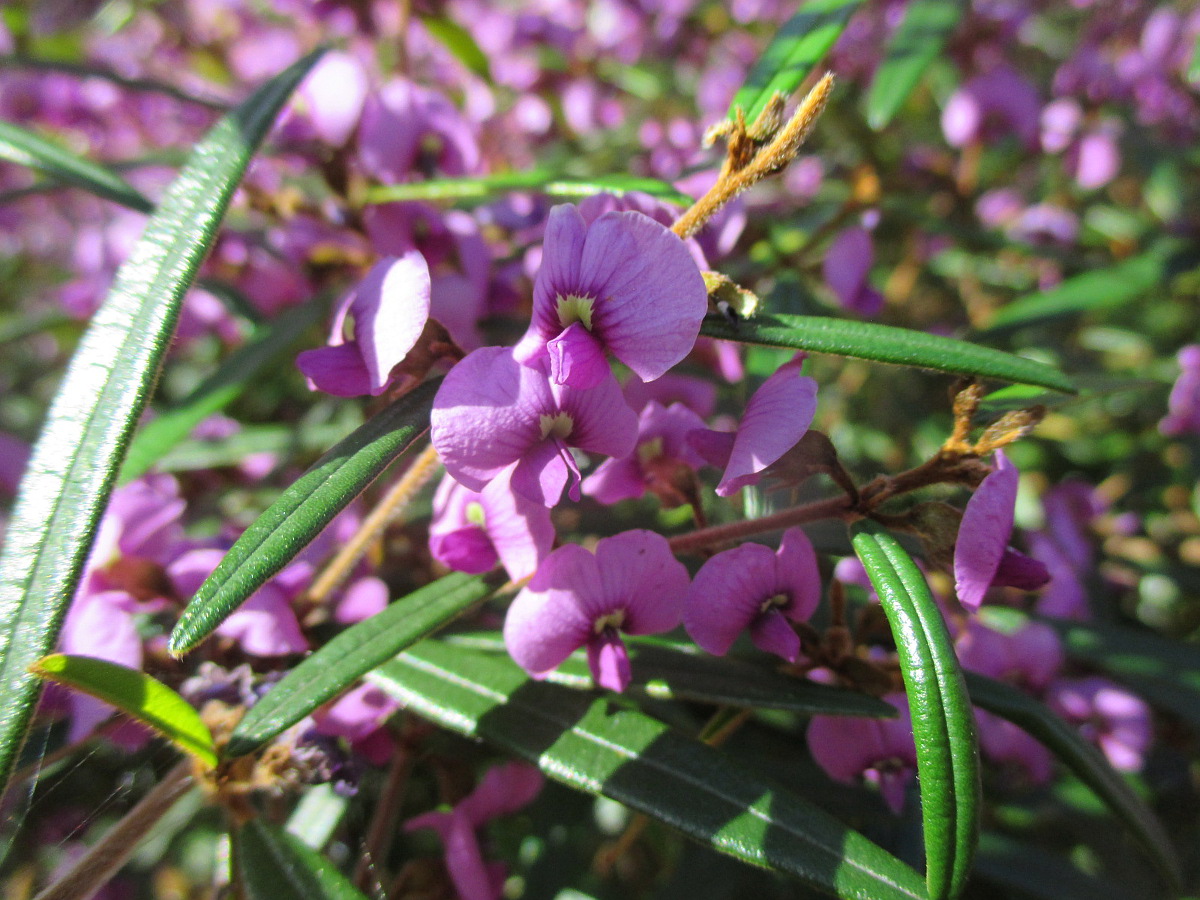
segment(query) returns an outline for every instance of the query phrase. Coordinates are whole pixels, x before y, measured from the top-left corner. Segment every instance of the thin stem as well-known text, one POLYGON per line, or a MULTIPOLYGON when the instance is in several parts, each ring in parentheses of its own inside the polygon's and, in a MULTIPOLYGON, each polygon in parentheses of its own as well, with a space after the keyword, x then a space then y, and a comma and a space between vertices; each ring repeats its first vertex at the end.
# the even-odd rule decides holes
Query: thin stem
POLYGON ((827 518, 840 518, 856 512, 848 496, 839 496, 814 502, 759 518, 714 526, 671 538, 669 542, 671 550, 676 554, 694 552, 713 545, 732 542, 756 535, 780 530, 796 525, 827 518))
POLYGON ((353 882, 365 891, 368 887, 368 878, 374 877, 373 889, 377 895, 384 889, 378 874, 372 876, 373 860, 382 860, 386 838, 392 833, 394 817, 404 797, 413 765, 412 753, 402 745, 390 765, 384 787, 372 815, 364 841, 362 854, 355 869, 353 882))
POLYGON ((346 545, 342 547, 313 583, 307 594, 308 601, 317 604, 323 602, 347 577, 370 546, 437 471, 439 458, 433 446, 429 444, 360 526, 359 530, 346 545))
POLYGON ((193 766, 191 761, 183 761, 172 770, 152 789, 95 845, 58 881, 36 896, 33 900, 87 900, 103 887, 130 857, 140 841, 194 784, 193 766))

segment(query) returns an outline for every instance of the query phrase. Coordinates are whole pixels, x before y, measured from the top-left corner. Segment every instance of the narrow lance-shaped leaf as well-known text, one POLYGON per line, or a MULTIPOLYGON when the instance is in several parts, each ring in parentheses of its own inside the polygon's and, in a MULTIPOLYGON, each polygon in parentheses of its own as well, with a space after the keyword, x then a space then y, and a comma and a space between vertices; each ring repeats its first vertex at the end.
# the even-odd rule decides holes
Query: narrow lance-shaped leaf
POLYGON ((732 118, 739 107, 744 110, 747 123, 752 123, 777 91, 789 96, 797 89, 836 41, 863 0, 808 0, 779 30, 732 101, 729 114, 732 118))
POLYGON ((935 900, 957 896, 965 885, 977 841, 980 792, 979 757, 973 710, 950 636, 923 574, 896 540, 876 523, 863 521, 853 527, 852 543, 879 597, 895 639, 912 718, 920 784, 929 896, 935 900))
POLYGON ((447 16, 421 16, 421 22, 434 38, 445 46, 468 70, 487 81, 491 81, 490 65, 487 56, 475 41, 469 30, 447 16))
POLYGON ((701 333, 707 337, 752 344, 781 347, 923 368, 965 375, 973 375, 1045 387, 1074 394, 1075 388, 1067 377, 1051 366, 991 348, 923 332, 872 323, 833 318, 777 314, 756 316, 752 319, 731 321, 719 316, 709 316, 702 324, 701 333))
POLYGON ((178 406, 163 413, 143 427, 135 436, 127 454, 120 478, 123 484, 146 472, 168 451, 189 434, 202 420, 224 408, 246 390, 253 379, 292 344, 321 314, 321 306, 315 302, 285 312, 276 322, 261 328, 244 344, 232 353, 212 375, 195 388, 178 406))
POLYGON ((214 237, 222 216, 252 156, 283 104, 317 59, 314 53, 263 86, 244 104, 220 121, 195 149, 187 165, 171 185, 129 259, 120 268, 108 297, 94 316, 62 382, 25 475, 0 559, 0 695, 6 699, 0 718, 0 786, 6 783, 31 714, 39 683, 27 668, 54 647, 65 610, 80 577, 99 519, 116 478, 125 447, 150 394, 178 317, 181 301, 214 237))
POLYGON ((538 765, 548 776, 587 793, 602 794, 675 827, 704 844, 754 865, 788 873, 816 888, 842 897, 881 900, 925 897, 919 876, 896 858, 807 801, 756 772, 729 754, 676 732, 654 718, 627 708, 610 696, 601 697, 533 680, 508 658, 426 640, 367 677, 414 712, 448 729, 484 740, 538 765))
POLYGON ((259 819, 251 819, 233 833, 235 869, 246 900, 366 900, 365 896, 326 858, 306 845, 302 840, 259 819))
POLYGON ((1145 295, 1165 282, 1167 248, 1157 249, 1109 267, 1072 276, 1049 290, 1019 298, 1002 307, 991 319, 983 333, 1033 324, 1064 315, 1085 313, 1118 307, 1145 295))
POLYGON ((249 710, 236 727, 223 754, 230 758, 249 753, 299 721, 323 703, 332 699, 364 675, 401 651, 436 630, 491 593, 504 578, 475 577, 454 573, 428 585, 390 605, 380 613, 345 630, 295 667, 249 710))
POLYGON ((616 174, 579 178, 565 176, 540 170, 512 172, 476 177, 450 178, 374 187, 366 191, 367 204, 422 200, 472 201, 484 202, 499 194, 511 191, 532 191, 555 197, 581 198, 601 193, 621 195, 634 191, 648 194, 679 205, 690 205, 693 199, 667 183, 653 178, 616 174))
POLYGON ((216 765, 216 753, 211 733, 195 709, 174 690, 142 672, 100 659, 62 654, 54 654, 37 661, 30 670, 40 677, 82 692, 107 703, 149 727, 210 768, 216 765))
POLYGON ((965 4, 960 0, 915 0, 905 8, 903 19, 887 45, 883 61, 876 71, 866 100, 866 115, 868 123, 874 130, 882 129, 890 122, 917 84, 925 70, 941 52, 949 36, 961 19, 965 4))
POLYGON ((431 405, 441 379, 425 383, 398 399, 324 454, 243 532, 185 608, 170 637, 167 650, 177 657, 195 647, 257 590, 288 563, 397 458, 428 430, 431 405))
POLYGON ((70 152, 43 137, 7 122, 0 121, 0 159, 32 168, 61 183, 79 188, 142 213, 152 212, 154 205, 118 174, 107 168, 70 152))
POLYGON ((1080 734, 1045 705, 1007 684, 968 671, 965 675, 971 699, 976 705, 1017 725, 1047 747, 1084 783, 1094 791, 1131 830, 1175 890, 1182 885, 1179 863, 1171 849, 1171 841, 1159 821, 1095 747, 1083 740, 1080 734))

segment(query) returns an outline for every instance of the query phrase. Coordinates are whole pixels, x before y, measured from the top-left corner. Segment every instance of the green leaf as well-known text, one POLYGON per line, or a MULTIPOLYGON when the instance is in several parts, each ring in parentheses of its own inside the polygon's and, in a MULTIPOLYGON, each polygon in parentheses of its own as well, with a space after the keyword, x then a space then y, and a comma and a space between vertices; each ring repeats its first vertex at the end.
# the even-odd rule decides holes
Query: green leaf
POLYGON ((965 5, 959 0, 917 0, 906 7, 902 21, 888 43, 883 61, 874 75, 866 101, 866 117, 871 128, 878 130, 888 125, 919 81, 925 70, 940 53, 962 17, 965 5))
POLYGON ((980 792, 979 757, 973 710, 947 627, 921 571, 895 539, 876 523, 864 521, 852 527, 852 543, 879 597, 895 639, 913 723, 921 796, 929 894, 933 900, 958 896, 966 883, 977 839, 980 792))
POLYGON ((194 708, 171 688, 139 671, 101 659, 53 653, 31 665, 31 672, 40 677, 82 692, 107 703, 156 731, 209 768, 215 767, 217 760, 212 735, 194 708))
POLYGON ((513 172, 477 177, 451 178, 373 187, 366 192, 366 204, 379 204, 397 201, 434 200, 471 201, 485 202, 498 194, 514 191, 533 191, 556 197, 580 198, 602 193, 621 195, 632 192, 642 192, 682 206, 691 205, 692 199, 669 184, 652 178, 618 174, 581 178, 565 176, 541 170, 513 172))
POLYGON ((744 110, 747 123, 752 123, 777 91, 790 96, 812 71, 841 34, 851 16, 861 4, 862 0, 808 0, 779 30, 732 101, 728 115, 735 118, 738 107, 744 110))
POLYGON ((1017 725, 1051 750, 1082 782, 1090 787, 1130 829, 1172 886, 1178 889, 1182 884, 1179 864, 1172 851, 1170 838, 1154 815, 1095 747, 1085 741, 1076 730, 1042 703, 1011 686, 975 673, 965 673, 971 699, 976 705, 1017 725))
POLYGON ((394 402, 325 453, 266 510, 241 535, 187 605, 169 638, 168 651, 177 657, 191 650, 305 547, 380 474, 427 431, 433 398, 441 379, 426 382, 394 402))
POLYGON ((206 379, 176 407, 163 413, 143 427, 133 438, 119 480, 125 483, 145 473, 168 451, 186 437, 202 420, 224 408, 245 391, 260 373, 294 343, 306 329, 318 319, 322 311, 319 304, 309 303, 286 312, 275 322, 257 329, 247 342, 232 353, 210 377, 206 379))
MULTIPOLYGON (((781 709, 805 715, 836 715, 887 718, 896 716, 895 709, 889 704, 868 695, 787 675, 770 667, 728 657, 716 657, 700 653, 694 646, 644 638, 626 637, 632 677, 628 690, 659 700, 677 700, 745 708, 781 709)), ((593 683, 585 652, 578 650, 547 676, 547 681, 578 689, 592 689, 593 683)), ((494 652, 507 652, 499 632, 447 636, 446 643, 494 652)))
POLYGON ((332 699, 368 672, 439 628, 493 592, 503 578, 471 576, 453 573, 393 603, 380 613, 343 631, 293 669, 250 709, 236 727, 223 754, 227 759, 250 753, 300 720, 322 704, 332 699))
POLYGON ((936 370, 964 375, 973 375, 1051 388, 1057 391, 1075 393, 1075 388, 1067 377, 1051 366, 990 348, 923 332, 872 323, 833 318, 777 314, 758 315, 751 319, 732 321, 720 316, 710 316, 702 323, 701 334, 708 337, 745 343, 788 348, 936 370))
POLYGON ((434 38, 441 43, 471 72, 491 83, 491 76, 488 58, 478 45, 468 30, 448 17, 421 16, 421 22, 434 38))
POLYGON ((233 857, 246 900, 367 900, 329 860, 306 845, 297 837, 255 818, 244 824, 233 833, 233 857))
POLYGON ((984 334, 1020 326, 1025 326, 1068 314, 1078 314, 1115 308, 1141 297, 1164 284, 1166 277, 1167 252, 1159 248, 1108 268, 1090 271, 1067 279, 1057 286, 1046 291, 1018 298, 1000 309, 983 330, 984 334))
POLYGON ((979 879, 996 884, 1007 890, 1000 896, 1013 896, 1033 900, 1095 900, 1102 897, 1106 900, 1132 900, 1131 895, 1116 889, 1112 882, 1099 880, 1086 875, 1060 855, 1049 852, 1041 846, 1011 839, 993 832, 981 834, 979 851, 976 857, 975 874, 979 879))
POLYGON ((43 137, 7 122, 0 121, 0 160, 4 160, 34 169, 59 182, 76 187, 140 212, 149 213, 155 206, 119 175, 104 166, 75 155, 43 137))
POLYGON ((105 504, 117 476, 125 447, 151 392, 176 323, 182 299, 213 239, 225 210, 253 154, 287 98, 318 58, 313 53, 262 87, 239 108, 220 120, 195 149, 188 163, 169 188, 129 259, 120 267, 108 297, 92 319, 61 384, 28 467, 0 558, 0 695, 6 699, 0 721, 0 787, 7 781, 36 700, 38 681, 27 668, 53 648, 68 603, 75 590, 105 504))
POLYGON ((179 472, 235 466, 244 461, 247 456, 258 453, 282 454, 291 457, 301 453, 310 456, 318 454, 345 436, 352 427, 340 421, 302 426, 298 433, 297 428, 286 425, 247 426, 227 438, 219 440, 184 440, 156 461, 156 469, 161 472, 179 472))
POLYGON ((533 680, 507 658, 426 640, 367 677, 415 713, 459 733, 480 738, 538 765, 548 776, 587 793, 605 795, 671 825, 712 848, 758 866, 790 873, 816 888, 844 897, 880 900, 924 897, 921 880, 909 867, 813 805, 744 766, 734 757, 675 731, 643 713, 625 708, 613 695, 596 696, 533 680))
POLYGON ((319 850, 326 845, 333 836, 348 810, 350 798, 338 793, 331 782, 323 782, 307 789, 289 816, 286 826, 286 831, 314 850, 319 850))

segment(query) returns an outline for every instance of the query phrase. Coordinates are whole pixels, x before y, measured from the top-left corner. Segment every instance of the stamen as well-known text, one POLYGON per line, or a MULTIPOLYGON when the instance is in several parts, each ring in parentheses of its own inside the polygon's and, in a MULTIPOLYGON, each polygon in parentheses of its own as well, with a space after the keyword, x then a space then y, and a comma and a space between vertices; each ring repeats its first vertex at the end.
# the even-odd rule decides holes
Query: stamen
POLYGON ((608 628, 619 630, 623 624, 625 617, 625 610, 617 610, 609 614, 601 617, 596 620, 593 625, 594 633, 601 634, 608 628))
POLYGON ((570 415, 565 412, 560 412, 554 416, 543 414, 539 417, 542 439, 552 436, 563 439, 569 436, 573 429, 573 420, 570 415))
POLYGON ((576 322, 580 322, 588 330, 592 330, 593 308, 594 303, 593 298, 575 295, 557 295, 556 310, 560 324, 564 329, 576 322))
POLYGON ((760 613, 765 613, 773 607, 782 607, 786 605, 790 602, 790 597, 784 593, 779 593, 768 598, 760 604, 760 613))
POLYGON ((481 503, 473 501, 467 504, 465 511, 465 517, 467 521, 476 526, 482 528, 486 527, 486 519, 484 510, 481 503))

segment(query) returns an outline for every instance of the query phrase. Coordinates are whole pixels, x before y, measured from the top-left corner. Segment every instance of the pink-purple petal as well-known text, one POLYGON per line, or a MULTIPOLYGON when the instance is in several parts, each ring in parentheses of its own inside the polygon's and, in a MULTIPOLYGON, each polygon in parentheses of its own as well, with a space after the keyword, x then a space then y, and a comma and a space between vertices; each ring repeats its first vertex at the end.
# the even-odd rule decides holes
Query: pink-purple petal
POLYGON ((368 373, 373 394, 379 394, 386 385, 392 368, 401 361, 416 344, 421 335, 429 315, 431 285, 429 269, 420 253, 414 249, 397 258, 387 258, 374 265, 357 289, 353 307, 355 322, 355 337, 368 373))
POLYGON ((321 391, 337 397, 350 398, 372 394, 371 377, 356 342, 351 342, 303 351, 297 355, 296 364, 308 381, 310 389, 321 391))
POLYGON ((603 345, 579 322, 575 322, 547 343, 551 378, 555 383, 568 385, 580 390, 594 387, 612 375, 605 357, 603 345))
POLYGON ((586 597, 600 598, 601 589, 595 557, 578 545, 566 545, 553 552, 541 566, 528 587, 521 591, 509 607, 503 629, 505 643, 511 657, 525 670, 536 676, 544 676, 590 639, 599 600, 587 605, 586 597))
POLYGON ((625 617, 620 629, 630 634, 651 634, 669 631, 680 623, 690 581, 686 568, 675 559, 665 538, 655 532, 646 530, 630 530, 599 541, 596 550, 596 559, 604 598, 624 609, 625 617))
POLYGON ((759 615, 761 604, 777 593, 776 558, 771 549, 759 544, 748 543, 718 554, 707 561, 696 574, 686 597, 683 618, 685 629, 699 647, 714 655, 725 655, 742 631, 759 615))
POLYGON ((728 496, 755 480, 756 476, 794 447, 807 431, 816 411, 817 384, 812 378, 802 376, 798 364, 787 364, 769 377, 750 399, 739 427, 724 475, 715 492, 721 496, 728 496))
POLYGON ((594 635, 587 643, 587 654, 590 671, 597 686, 616 692, 623 692, 631 680, 631 668, 627 650, 615 628, 606 628, 598 634, 594 635))
POLYGON ((755 646, 762 650, 779 656, 789 662, 795 662, 800 652, 800 641, 799 637, 779 608, 772 608, 757 616, 751 623, 749 629, 750 637, 755 646))
POLYGON ((1000 449, 995 452, 995 468, 981 483, 966 505, 961 522, 954 555, 954 571, 958 598, 965 607, 975 610, 979 607, 996 574, 1012 533, 1014 508, 1020 474, 1000 449))

